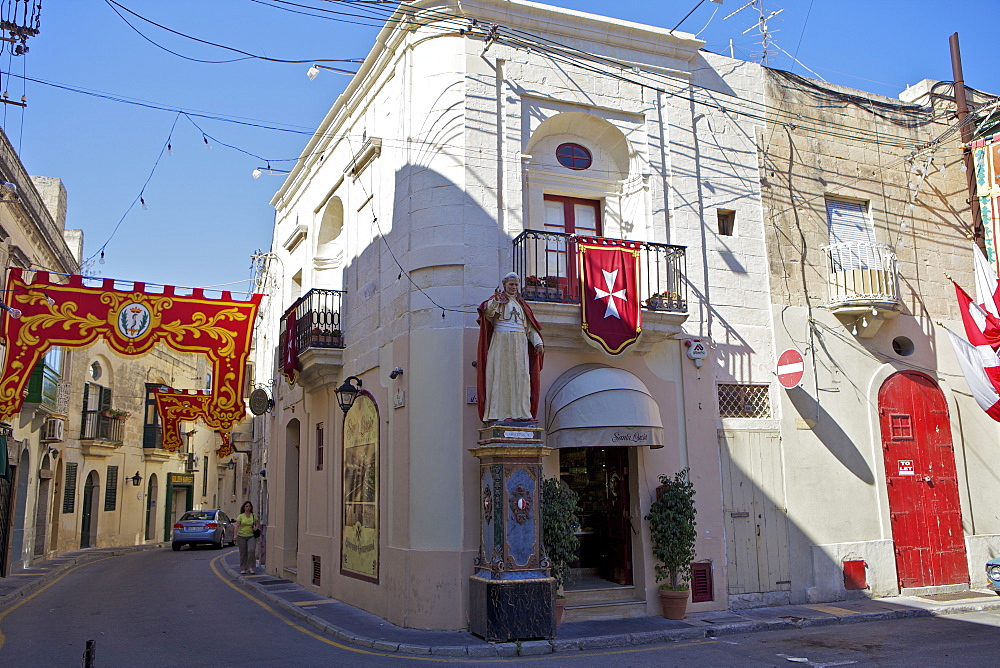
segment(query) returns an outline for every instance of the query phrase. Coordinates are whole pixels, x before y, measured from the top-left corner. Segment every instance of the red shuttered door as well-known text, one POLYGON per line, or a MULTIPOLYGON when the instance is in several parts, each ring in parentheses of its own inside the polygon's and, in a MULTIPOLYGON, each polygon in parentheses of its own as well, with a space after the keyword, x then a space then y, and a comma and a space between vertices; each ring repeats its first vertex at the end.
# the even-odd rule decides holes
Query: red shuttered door
POLYGON ((945 398, 935 383, 924 375, 913 372, 899 372, 887 379, 879 391, 879 410, 891 521, 900 588, 969 583, 957 478, 948 412, 945 398))

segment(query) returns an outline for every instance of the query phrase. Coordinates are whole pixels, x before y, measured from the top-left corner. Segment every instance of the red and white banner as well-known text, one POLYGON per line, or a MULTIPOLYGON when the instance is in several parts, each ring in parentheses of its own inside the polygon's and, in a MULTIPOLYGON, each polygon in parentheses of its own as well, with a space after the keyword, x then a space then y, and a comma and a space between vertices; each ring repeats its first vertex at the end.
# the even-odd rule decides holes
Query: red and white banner
POLYGON ((578 237, 579 270, 581 281, 581 317, 584 334, 599 343, 609 354, 617 355, 637 340, 641 332, 641 303, 639 294, 640 272, 639 257, 640 243, 619 240, 587 237, 578 237))
POLYGON ((955 288, 960 310, 968 341, 972 346, 991 346, 994 350, 1000 347, 1000 320, 985 310, 981 305, 974 303, 972 299, 958 284, 953 282, 955 288))
POLYGON ((989 346, 975 347, 945 327, 948 334, 957 358, 968 385, 979 406, 993 419, 1000 422, 1000 394, 997 389, 1000 384, 1000 360, 989 346))
POLYGON ((985 256, 977 245, 973 245, 975 261, 975 273, 976 301, 986 311, 996 318, 1000 319, 1000 282, 985 256))

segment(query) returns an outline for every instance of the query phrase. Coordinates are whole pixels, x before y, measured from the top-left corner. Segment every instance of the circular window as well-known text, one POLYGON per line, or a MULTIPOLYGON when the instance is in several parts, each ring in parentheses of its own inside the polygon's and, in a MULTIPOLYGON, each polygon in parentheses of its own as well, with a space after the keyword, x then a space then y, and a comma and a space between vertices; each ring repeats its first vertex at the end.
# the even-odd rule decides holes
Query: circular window
POLYGON ((592 156, 588 149, 580 145, 572 143, 565 143, 556 148, 556 156, 559 163, 566 168, 576 170, 585 170, 592 166, 592 156))
POLYGON ((906 337, 901 336, 893 339, 892 346, 895 353, 900 356, 908 356, 914 353, 914 345, 912 341, 906 337))
POLYGON ((99 362, 96 361, 91 364, 90 369, 90 375, 92 379, 96 381, 100 379, 102 375, 102 368, 99 362))

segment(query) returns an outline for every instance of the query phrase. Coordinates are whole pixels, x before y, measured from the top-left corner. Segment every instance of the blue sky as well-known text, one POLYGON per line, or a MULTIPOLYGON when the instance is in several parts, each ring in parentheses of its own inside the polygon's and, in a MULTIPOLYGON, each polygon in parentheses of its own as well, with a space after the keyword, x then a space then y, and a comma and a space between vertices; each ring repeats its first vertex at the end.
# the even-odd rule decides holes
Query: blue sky
MULTIPOLYGON (((1 84, 13 100, 27 95, 27 109, 4 105, 0 121, 30 173, 63 178, 70 199, 67 227, 84 229, 86 258, 105 248, 105 262, 88 264, 87 274, 184 286, 233 284, 232 289, 246 288, 252 251, 269 248, 273 213, 268 201, 282 182, 279 175, 250 176, 257 166, 287 167, 296 156, 350 78, 324 70, 313 82, 305 76, 310 63, 291 64, 249 59, 226 63, 199 63, 188 59, 227 60, 241 55, 182 38, 117 8, 146 38, 127 25, 107 0, 43 2, 40 35, 29 40, 27 56, 0 55, 1 84), (145 209, 136 201, 141 191, 145 209)), ((774 41, 769 65, 895 98, 906 86, 925 78, 951 80, 948 35, 960 32, 966 85, 1000 94, 1000 80, 994 55, 996 0, 935 1, 763 0, 766 12, 785 9, 769 23, 774 41)), ((322 0, 177 0, 117 0, 123 7, 175 31, 269 58, 308 61, 364 58, 378 31, 377 20, 359 18, 362 6, 322 0), (324 13, 304 6, 343 13, 321 18, 294 12, 324 13)), ((757 11, 751 7, 722 20, 745 3, 728 0, 721 6, 705 0, 678 30, 701 34, 709 50, 728 54, 731 41, 737 58, 760 61, 760 36, 744 31, 757 23, 757 11)), ((612 3, 589 0, 558 0, 549 4, 672 29, 699 0, 622 0, 612 3)))

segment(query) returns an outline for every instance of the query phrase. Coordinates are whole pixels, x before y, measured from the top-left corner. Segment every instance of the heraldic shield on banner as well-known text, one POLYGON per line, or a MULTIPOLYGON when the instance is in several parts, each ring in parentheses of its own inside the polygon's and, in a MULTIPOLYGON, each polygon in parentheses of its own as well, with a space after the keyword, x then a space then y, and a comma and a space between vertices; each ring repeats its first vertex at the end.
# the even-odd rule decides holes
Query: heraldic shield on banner
POLYGON ((229 292, 223 291, 218 299, 206 297, 202 289, 194 288, 182 296, 174 286, 160 286, 160 291, 147 291, 146 284, 87 278, 79 275, 60 276, 66 283, 58 282, 47 272, 26 272, 35 276, 31 281, 24 278, 25 270, 10 268, 5 302, 23 312, 21 319, 3 318, 2 335, 7 345, 0 381, 0 419, 8 419, 20 411, 24 398, 24 390, 36 365, 51 347, 85 347, 102 337, 114 352, 123 356, 136 356, 148 353, 157 342, 179 352, 204 354, 212 367, 212 388, 204 406, 209 426, 227 431, 245 415, 243 389, 253 327, 262 295, 254 294, 249 301, 233 301, 229 292))
POLYGON ((641 332, 641 301, 639 297, 640 269, 639 261, 640 243, 611 239, 578 237, 579 272, 582 284, 581 296, 581 319, 584 334, 601 345, 608 354, 617 355, 637 340, 641 332))

